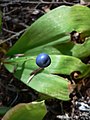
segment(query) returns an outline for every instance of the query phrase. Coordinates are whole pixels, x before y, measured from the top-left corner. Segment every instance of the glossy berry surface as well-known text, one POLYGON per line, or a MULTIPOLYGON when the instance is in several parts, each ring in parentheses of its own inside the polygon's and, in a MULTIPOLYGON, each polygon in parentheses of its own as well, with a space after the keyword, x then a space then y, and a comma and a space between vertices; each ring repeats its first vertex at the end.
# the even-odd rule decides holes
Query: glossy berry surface
POLYGON ((39 67, 44 68, 49 66, 51 62, 51 59, 48 54, 44 53, 42 53, 38 55, 36 59, 36 63, 39 67))

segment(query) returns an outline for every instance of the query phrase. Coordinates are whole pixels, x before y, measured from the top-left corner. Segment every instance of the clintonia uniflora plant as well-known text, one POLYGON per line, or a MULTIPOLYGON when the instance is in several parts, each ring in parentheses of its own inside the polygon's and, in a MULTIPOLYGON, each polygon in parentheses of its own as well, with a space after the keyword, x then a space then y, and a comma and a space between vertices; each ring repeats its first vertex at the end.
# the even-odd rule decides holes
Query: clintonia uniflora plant
MULTIPOLYGON (((6 68, 19 80, 20 80, 28 86, 41 93, 49 97, 50 98, 56 98, 64 101, 68 101, 70 99, 69 96, 70 94, 73 90, 75 86, 73 86, 68 78, 65 78, 60 75, 65 75, 69 76, 73 73, 75 72, 79 72, 78 76, 74 79, 78 81, 82 78, 87 78, 90 74, 90 65, 87 65, 81 61, 90 55, 89 49, 90 47, 90 19, 89 21, 90 15, 90 9, 87 7, 79 5, 76 5, 71 7, 69 6, 62 6, 50 11, 39 19, 29 27, 12 48, 8 51, 7 56, 8 58, 3 62, 6 68), (21 54, 24 56, 20 57, 16 57, 15 58, 16 54, 21 54), (14 69, 14 74, 13 72, 14 69)), ((19 117, 17 113, 16 112, 14 119, 11 115, 8 120, 14 120, 19 117)), ((44 107, 44 108, 46 112, 46 108, 44 107)), ((33 120, 33 117, 30 119, 33 120)), ((22 120, 24 119, 20 119, 18 120, 22 120)), ((41 120, 41 118, 38 119, 41 120)))

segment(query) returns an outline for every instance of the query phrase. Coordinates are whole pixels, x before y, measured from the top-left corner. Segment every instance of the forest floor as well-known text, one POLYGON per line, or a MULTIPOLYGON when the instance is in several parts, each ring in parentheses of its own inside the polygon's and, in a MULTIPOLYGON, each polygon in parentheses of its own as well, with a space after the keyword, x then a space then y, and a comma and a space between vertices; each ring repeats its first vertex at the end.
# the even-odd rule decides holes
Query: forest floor
MULTIPOLYGON (((45 14, 49 11, 59 6, 63 5, 67 5, 71 6, 78 3, 79 4, 80 3, 79 0, 0 0, 0 8, 2 12, 3 18, 3 22, 2 20, 3 25, 2 27, 2 31, 0 34, 0 59, 5 57, 5 53, 7 52, 9 48, 13 46, 13 45, 24 32, 28 26, 29 26, 34 22, 40 17, 45 14)), ((46 105, 50 107, 49 108, 48 112, 44 118, 44 120, 69 120, 73 118, 73 120, 90 120, 90 109, 89 107, 89 112, 84 110, 82 112, 80 109, 80 105, 82 110, 87 104, 90 108, 90 78, 88 78, 84 80, 84 84, 81 84, 80 88, 81 88, 79 92, 77 94, 78 101, 78 105, 75 104, 74 97, 73 100, 66 102, 62 102, 59 100, 54 100, 46 101, 46 105), (65 109, 66 111, 66 113, 62 110, 65 109)), ((0 107, 4 106, 11 107, 12 107, 18 104, 19 103, 27 103, 36 100, 38 97, 38 93, 35 91, 29 88, 24 84, 17 80, 12 74, 7 71, 3 65, 0 65, 0 107)), ((88 61, 90 61, 90 58, 88 58, 88 61)), ((1 119, 3 117, 1 116, 0 116, 1 119)))

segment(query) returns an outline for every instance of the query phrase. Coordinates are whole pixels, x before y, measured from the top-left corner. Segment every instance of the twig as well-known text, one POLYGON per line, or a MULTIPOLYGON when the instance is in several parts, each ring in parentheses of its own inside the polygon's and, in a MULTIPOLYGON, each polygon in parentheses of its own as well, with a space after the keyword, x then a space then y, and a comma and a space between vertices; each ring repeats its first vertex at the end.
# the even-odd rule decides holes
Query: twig
POLYGON ((63 4, 66 3, 64 4, 74 5, 76 3, 65 2, 67 1, 63 2, 55 2, 53 1, 49 2, 41 0, 39 3, 39 1, 33 2, 35 1, 20 1, 21 3, 32 4, 43 4, 41 3, 46 4, 63 4))
POLYGON ((21 33, 25 32, 26 29, 23 30, 19 32, 14 35, 13 35, 10 37, 4 40, 0 40, 0 44, 1 44, 10 40, 16 38, 14 37, 18 37, 21 33))
POLYGON ((29 27, 29 26, 24 23, 17 23, 20 25, 26 28, 29 27))
POLYGON ((3 28, 2 27, 3 31, 13 34, 16 34, 16 32, 9 30, 5 28, 3 28))
POLYGON ((27 83, 27 84, 31 81, 34 76, 42 70, 43 70, 43 68, 39 68, 35 70, 30 74, 29 80, 28 78, 27 83))
POLYGON ((20 9, 22 8, 16 8, 6 13, 3 13, 3 16, 11 14, 15 11, 20 9))
MULTIPOLYGON (((62 120, 64 119, 65 120, 69 120, 73 118, 71 117, 70 117, 67 115, 57 115, 57 119, 58 118, 62 120)), ((78 116, 74 116, 75 119, 78 120, 78 116)))
MULTIPOLYGON (((50 2, 41 0, 39 1, 24 1, 12 2, 7 3, 6 6, 10 5, 14 4, 12 5, 20 3, 21 4, 43 4, 41 3, 46 4, 64 4, 73 5, 77 3, 72 3, 64 1, 65 2, 61 2, 55 1, 57 2, 53 1, 50 2)), ((0 6, 2 6, 4 4, 2 3, 0 6)))

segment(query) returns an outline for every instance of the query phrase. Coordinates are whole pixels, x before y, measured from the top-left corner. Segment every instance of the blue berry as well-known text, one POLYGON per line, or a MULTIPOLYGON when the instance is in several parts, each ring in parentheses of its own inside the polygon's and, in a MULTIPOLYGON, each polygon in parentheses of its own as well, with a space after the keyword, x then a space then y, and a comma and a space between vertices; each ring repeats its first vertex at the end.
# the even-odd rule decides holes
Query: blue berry
POLYGON ((51 59, 48 54, 44 53, 42 53, 38 55, 36 59, 36 63, 39 67, 44 68, 50 65, 51 61, 51 59))

